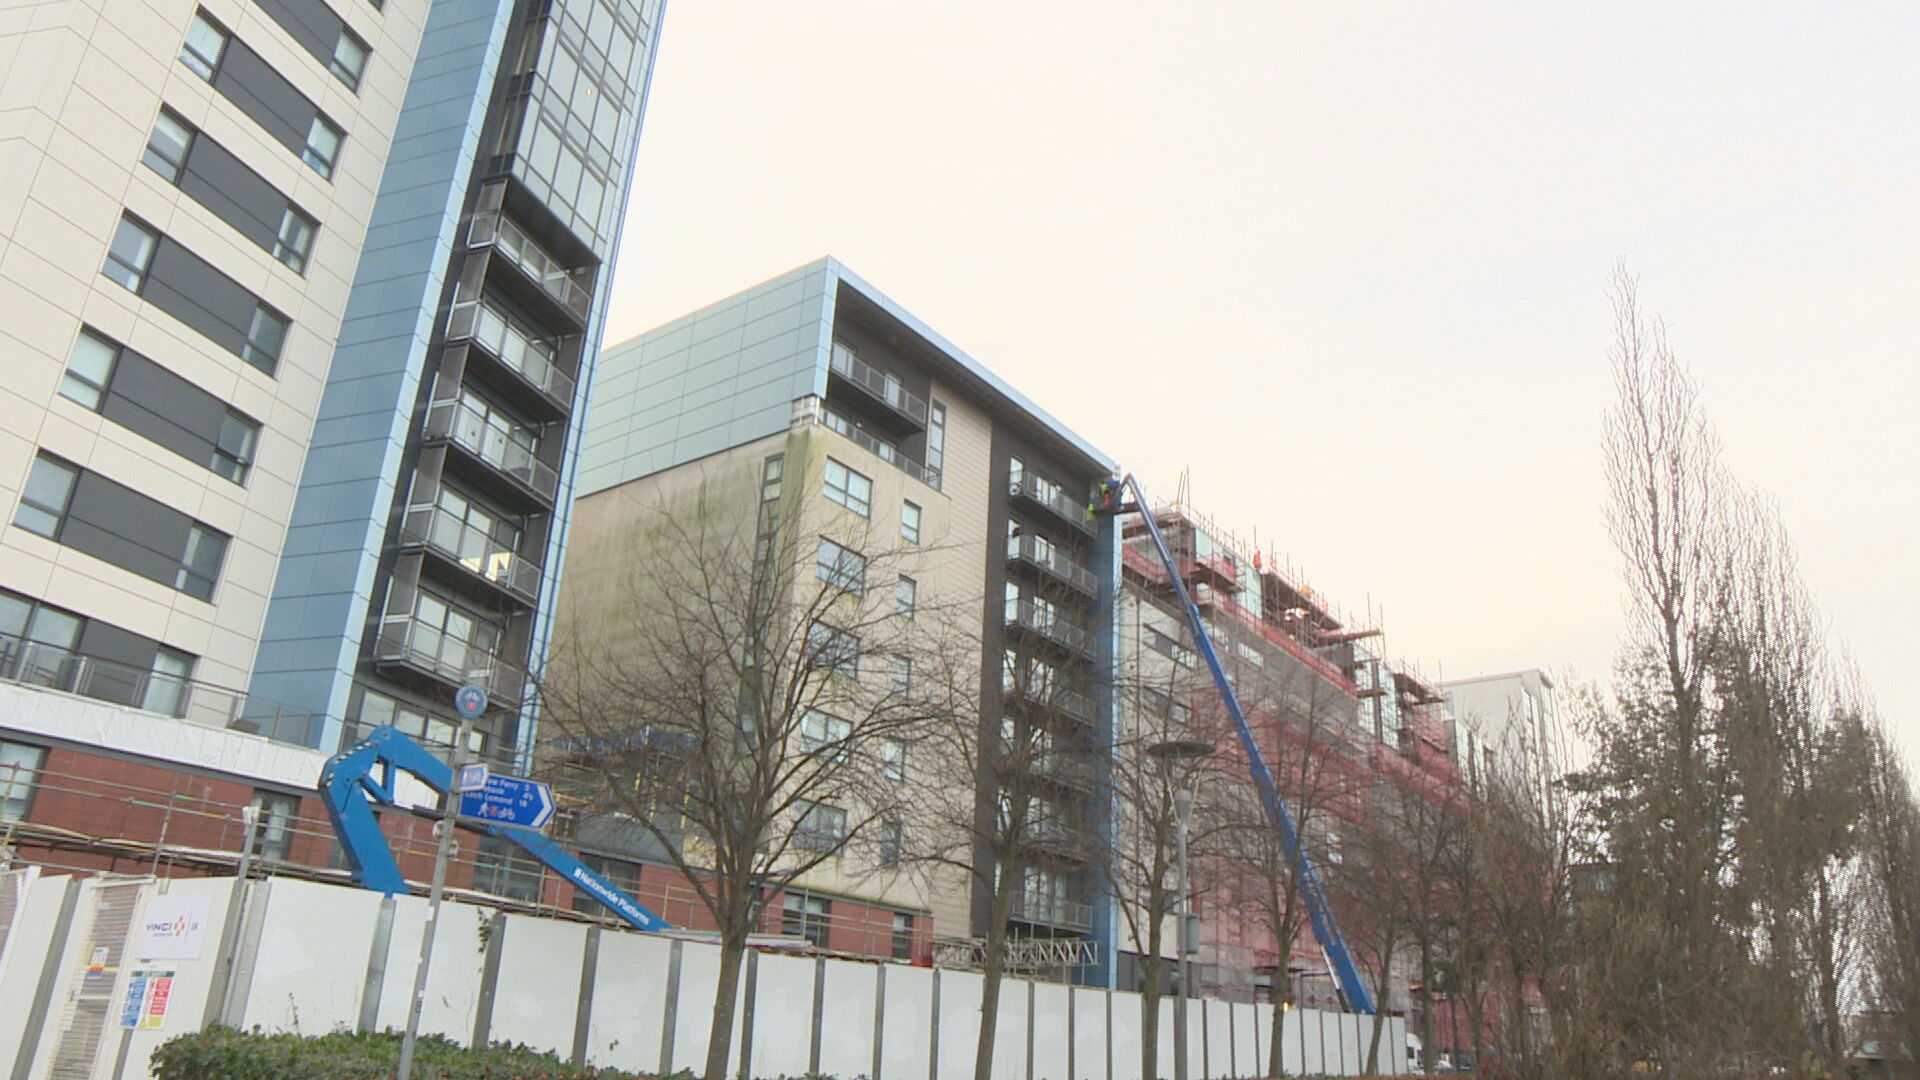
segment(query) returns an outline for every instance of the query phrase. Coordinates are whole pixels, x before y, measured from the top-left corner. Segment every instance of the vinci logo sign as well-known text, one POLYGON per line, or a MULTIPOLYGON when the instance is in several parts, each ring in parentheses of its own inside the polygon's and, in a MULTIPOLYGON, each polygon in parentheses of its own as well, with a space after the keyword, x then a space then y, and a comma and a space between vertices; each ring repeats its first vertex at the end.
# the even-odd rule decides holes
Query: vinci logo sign
POLYGON ((154 895, 148 901, 129 950, 131 956, 141 959, 197 959, 202 953, 211 898, 205 896, 154 895))

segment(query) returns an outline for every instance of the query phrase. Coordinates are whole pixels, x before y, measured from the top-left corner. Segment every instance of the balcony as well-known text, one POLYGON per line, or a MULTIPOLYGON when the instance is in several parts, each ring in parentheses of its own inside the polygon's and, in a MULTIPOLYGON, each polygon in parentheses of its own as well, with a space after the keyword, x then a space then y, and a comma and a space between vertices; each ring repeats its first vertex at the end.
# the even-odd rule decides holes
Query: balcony
POLYGON ((444 440, 456 446, 475 459, 503 475, 551 508, 559 485, 557 471, 537 458, 533 449, 489 422, 485 416, 464 401, 453 399, 432 402, 428 412, 425 435, 430 440, 444 440))
POLYGON ((1009 494, 1012 498, 1024 500, 1051 513, 1076 529, 1090 536, 1095 534, 1095 526, 1089 506, 1071 499, 1059 485, 1027 470, 1011 478, 1009 494))
POLYGON ((424 548, 528 604, 534 604, 538 598, 542 574, 541 566, 501 543, 483 530, 476 528, 436 505, 425 504, 408 507, 403 518, 399 540, 403 546, 424 548))
POLYGON ((530 338, 485 304, 477 301, 468 301, 454 305, 449 315, 447 333, 450 342, 467 341, 538 395, 562 416, 571 412, 577 380, 554 364, 555 352, 550 344, 530 338))
POLYGON ((1063 786, 1086 792, 1096 791, 1098 785, 1092 758, 1088 752, 1052 749, 1043 751, 1034 757, 1031 767, 1033 774, 1063 786))
POLYGON ((794 424, 818 424, 848 439, 858 446, 936 491, 940 489, 940 475, 935 471, 908 457, 892 443, 857 427, 846 417, 825 407, 818 398, 808 397, 795 401, 794 424))
POLYGON ((469 230, 469 247, 490 246, 575 323, 577 329, 584 329, 591 313, 592 290, 581 280, 590 276, 590 270, 571 270, 565 267, 513 221, 497 212, 475 214, 469 230))
POLYGON ((1092 929, 1092 905, 1059 897, 1018 890, 1012 897, 1011 918, 1022 922, 1085 932, 1092 929))
POLYGON ((42 688, 181 719, 206 726, 234 730, 304 746, 310 736, 312 713, 256 698, 245 692, 84 655, 70 650, 0 634, 0 681, 42 688))
POLYGON ((1008 562, 1027 564, 1036 568, 1090 598, 1098 595, 1098 580, 1092 572, 1078 565, 1051 545, 1043 545, 1038 537, 1031 536, 1009 537, 1007 545, 1008 562))
POLYGON ((1028 823, 1025 845, 1029 851, 1078 862, 1090 861, 1091 844, 1086 832, 1061 817, 1038 817, 1028 823))
POLYGON ((493 701, 514 706, 521 702, 527 677, 525 672, 490 652, 448 635, 439 628, 420 621, 410 614, 394 614, 382 618, 373 658, 382 665, 395 665, 429 676, 456 688, 470 682, 485 689, 493 701))
POLYGON ((1179 562, 1183 579, 1194 584, 1211 584, 1232 594, 1238 589, 1238 575, 1233 560, 1222 554, 1214 553, 1192 558, 1181 558, 1179 562))
POLYGON ((1063 689, 1047 690, 1041 687, 1017 687, 1009 693, 1017 699, 1039 707, 1056 711, 1083 723, 1092 723, 1095 712, 1093 701, 1088 695, 1075 691, 1063 689))
POLYGON ((1009 631, 1019 631, 1033 635, 1043 641, 1084 657, 1092 657, 1092 637, 1088 631, 1071 623, 1051 608, 1038 606, 1031 598, 1022 598, 1017 604, 1009 603, 1005 611, 1005 623, 1009 631))
POLYGON ((837 380, 858 391, 865 398, 883 407, 884 414, 904 433, 925 430, 928 419, 928 405, 924 399, 904 389, 897 377, 888 376, 862 361, 848 349, 837 346, 831 350, 830 372, 837 380))

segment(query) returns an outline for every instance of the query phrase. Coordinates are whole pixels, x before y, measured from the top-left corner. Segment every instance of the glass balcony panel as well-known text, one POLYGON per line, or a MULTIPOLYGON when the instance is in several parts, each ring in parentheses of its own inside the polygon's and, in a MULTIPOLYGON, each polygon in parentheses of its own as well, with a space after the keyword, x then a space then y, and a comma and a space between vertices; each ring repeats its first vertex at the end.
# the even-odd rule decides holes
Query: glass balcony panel
POLYGON ((502 430, 465 402, 458 400, 441 400, 433 403, 429 410, 426 432, 429 437, 448 439, 469 453, 538 494, 544 500, 551 503, 557 490, 558 474, 556 470, 538 459, 533 448, 521 437, 502 430))
POLYGON ((537 600, 542 568, 482 529, 473 526, 447 510, 432 504, 420 504, 408 508, 402 526, 402 543, 426 546, 461 566, 469 572, 528 601, 537 600))
POLYGON ((514 221, 496 212, 475 215, 469 234, 469 246, 478 247, 490 244, 575 319, 584 324, 590 316, 592 293, 583 281, 591 271, 569 269, 540 245, 514 221))

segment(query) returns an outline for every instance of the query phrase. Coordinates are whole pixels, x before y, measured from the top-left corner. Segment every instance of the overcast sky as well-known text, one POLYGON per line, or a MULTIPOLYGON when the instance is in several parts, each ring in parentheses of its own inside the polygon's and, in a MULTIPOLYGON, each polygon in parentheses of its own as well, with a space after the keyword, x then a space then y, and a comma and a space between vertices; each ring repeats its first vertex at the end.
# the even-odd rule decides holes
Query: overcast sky
POLYGON ((1193 501, 1228 529, 1284 552, 1305 580, 1351 613, 1382 612, 1389 651, 1443 677, 1536 666, 1605 678, 1620 630, 1622 586, 1603 522, 1598 422, 1609 399, 1607 274, 1620 257, 1640 273, 1642 304, 1666 317, 1675 350, 1699 378, 1737 474, 1776 495, 1814 589, 1910 748, 1920 748, 1916 562, 1920 291, 1920 6, 1908 1, 1551 4, 1532 0, 1133 3, 1116 0, 669 0, 607 340, 616 341, 822 255, 831 253, 1143 478, 1152 495, 1171 498, 1186 471, 1193 501))

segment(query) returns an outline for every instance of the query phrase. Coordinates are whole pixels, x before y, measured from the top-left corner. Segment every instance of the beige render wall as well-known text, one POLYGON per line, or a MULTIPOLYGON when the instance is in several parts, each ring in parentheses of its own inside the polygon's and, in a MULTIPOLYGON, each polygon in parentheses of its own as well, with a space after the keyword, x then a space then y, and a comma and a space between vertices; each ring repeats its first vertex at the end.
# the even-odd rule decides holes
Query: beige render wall
POLYGON ((338 329, 429 5, 427 0, 390 0, 382 12, 359 2, 335 7, 372 49, 359 93, 351 92, 249 0, 63 0, 14 8, 0 24, 0 332, 7 345, 6 377, 0 388, 0 506, 9 521, 37 448, 45 448, 205 522, 233 537, 212 605, 22 530, 0 527, 0 585, 93 616, 201 657, 194 678, 221 685, 245 687, 338 329), (83 321, 232 405, 263 424, 248 484, 239 487, 57 394, 62 373, 83 321), (124 207, 257 293, 293 320, 276 375, 267 376, 98 273, 124 207), (305 276, 284 266, 140 162, 150 128, 163 102, 242 160, 321 222, 305 276), (333 180, 324 180, 175 57, 197 6, 203 6, 346 129, 348 138, 333 180))
MULTIPOLYGON (((803 424, 792 430, 587 496, 576 504, 556 623, 553 664, 564 672, 569 649, 583 640, 614 651, 634 636, 633 607, 646 601, 634 591, 636 577, 630 570, 662 536, 662 515, 688 516, 705 506, 719 528, 747 530, 754 524, 764 460, 772 454, 786 453, 781 493, 787 556, 796 559, 795 592, 812 588, 816 538, 826 536, 875 556, 885 552, 887 565, 916 579, 920 608, 930 613, 950 604, 965 612, 979 611, 985 510, 959 515, 950 499, 826 428, 803 424), (822 476, 829 456, 874 481, 871 517, 864 519, 822 496, 822 476), (911 500, 922 508, 921 542, 916 550, 899 539, 902 501, 911 500)), ((796 882, 797 886, 874 903, 932 912, 937 936, 965 935, 971 894, 964 876, 914 869, 880 872, 853 855, 832 859, 796 882)), ((954 782, 909 754, 907 783, 930 787, 954 782)), ((868 603, 892 605, 894 581, 869 578, 868 603)), ((868 664, 860 676, 879 694, 885 691, 888 669, 868 664)), ((977 684, 979 665, 977 645, 955 665, 977 684)), ((964 489, 985 500, 985 470, 964 489)), ((954 797, 972 801, 971 790, 954 790, 954 797)), ((984 442, 977 431, 967 436, 976 446, 984 442)), ((966 686, 963 695, 971 700, 978 686, 966 686)))

